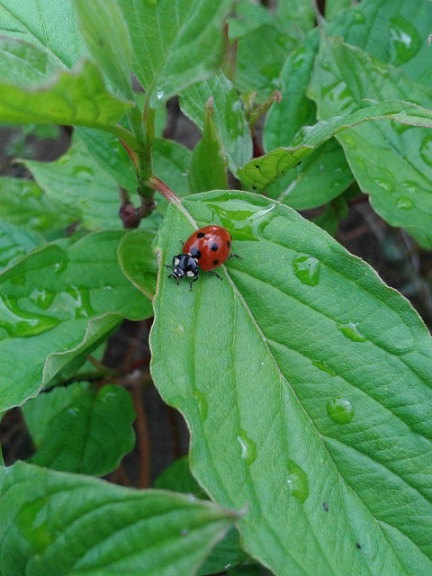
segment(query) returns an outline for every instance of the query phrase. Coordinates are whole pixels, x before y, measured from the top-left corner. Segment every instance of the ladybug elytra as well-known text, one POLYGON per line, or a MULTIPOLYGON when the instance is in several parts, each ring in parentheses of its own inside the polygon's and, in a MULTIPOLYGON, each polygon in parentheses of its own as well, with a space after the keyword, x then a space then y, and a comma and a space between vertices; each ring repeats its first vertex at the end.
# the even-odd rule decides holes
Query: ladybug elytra
MULTIPOLYGON (((172 264, 173 271, 169 277, 175 279, 178 286, 180 278, 188 278, 190 283, 190 290, 192 287, 192 283, 198 279, 199 275, 199 269, 206 271, 211 271, 222 264, 230 257, 231 243, 231 236, 225 228, 214 225, 208 225, 192 233, 183 245, 183 253, 173 257, 172 264)), ((221 278, 216 272, 211 272, 215 275, 221 278)))

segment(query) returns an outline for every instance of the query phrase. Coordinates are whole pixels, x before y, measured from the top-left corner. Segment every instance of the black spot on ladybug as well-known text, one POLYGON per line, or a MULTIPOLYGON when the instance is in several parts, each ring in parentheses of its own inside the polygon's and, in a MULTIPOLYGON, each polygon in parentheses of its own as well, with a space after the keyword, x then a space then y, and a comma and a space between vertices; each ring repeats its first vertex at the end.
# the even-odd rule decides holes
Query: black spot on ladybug
POLYGON ((210 250, 213 251, 215 251, 215 253, 218 249, 218 245, 216 243, 212 243, 210 246, 210 250))
POLYGON ((196 259, 200 259, 201 257, 201 253, 199 249, 195 248, 191 248, 190 253, 191 256, 196 259))
POLYGON ((197 238, 203 238, 205 235, 206 234, 202 232, 198 232, 196 235, 197 238))
POLYGON ((217 259, 213 261, 213 265, 216 266, 218 265, 219 261, 218 259, 217 259))

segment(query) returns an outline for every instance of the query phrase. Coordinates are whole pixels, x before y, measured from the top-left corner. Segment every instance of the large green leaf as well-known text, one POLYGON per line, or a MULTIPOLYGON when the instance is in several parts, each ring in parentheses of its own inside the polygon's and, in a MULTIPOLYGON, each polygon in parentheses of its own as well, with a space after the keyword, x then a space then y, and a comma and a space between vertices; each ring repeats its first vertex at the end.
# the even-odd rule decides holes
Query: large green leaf
POLYGON ((46 54, 55 66, 71 68, 84 51, 83 43, 78 33, 75 23, 75 17, 71 1, 45 0, 42 5, 40 0, 25 0, 25 2, 18 2, 14 0, 0 0, 0 34, 17 38, 35 46, 46 54))
MULTIPOLYGON (((370 194, 372 207, 391 225, 406 228, 423 247, 432 248, 432 230, 431 226, 432 208, 432 161, 431 150, 432 136, 430 128, 413 128, 383 122, 377 123, 368 123, 338 135, 354 175, 361 189, 370 194)), ((310 92, 316 101, 319 119, 329 119, 356 108, 360 100, 366 98, 378 101, 405 100, 432 109, 432 90, 415 83, 397 69, 381 64, 362 51, 344 44, 338 38, 326 40, 322 43, 316 62, 310 92)))
POLYGON ((0 469, 0 510, 2 520, 0 524, 0 573, 10 576, 25 574, 29 576, 95 576, 120 574, 154 576, 193 575, 211 549, 236 519, 233 513, 214 504, 189 497, 161 491, 140 491, 113 486, 103 481, 70 474, 55 472, 19 462, 12 467, 0 469))
POLYGON ((312 152, 331 138, 362 123, 379 120, 393 120, 403 125, 399 130, 404 130, 404 126, 417 126, 427 128, 432 128, 432 112, 428 109, 403 101, 390 101, 377 103, 362 102, 359 108, 346 114, 341 114, 320 122, 313 126, 306 126, 298 134, 290 147, 280 147, 268 153, 249 162, 238 171, 238 175, 245 186, 257 191, 261 191, 282 176, 291 168, 309 156, 312 152))
POLYGON ((0 121, 7 123, 21 124, 36 123, 49 123, 85 126, 104 129, 127 138, 127 132, 120 128, 116 128, 115 124, 122 118, 127 110, 131 107, 131 103, 117 98, 109 92, 104 85, 100 72, 94 64, 86 60, 70 72, 62 71, 51 77, 50 83, 29 87, 24 87, 19 84, 12 84, 6 80, 0 80, 0 88, 2 96, 0 103, 0 121))
POLYGON ((44 190, 46 197, 56 205, 60 213, 69 215, 71 222, 79 223, 82 227, 89 230, 110 229, 121 229, 121 222, 119 215, 119 196, 118 185, 110 175, 104 170, 100 166, 93 157, 89 155, 86 148, 82 142, 78 142, 70 148, 57 160, 53 162, 39 162, 32 160, 22 160, 23 164, 30 170, 38 185, 44 190))
POLYGON ((0 77, 3 82, 9 82, 24 88, 30 85, 37 84, 43 82, 53 74, 57 69, 45 52, 28 43, 9 38, 0 38, 0 77))
POLYGON ((32 463, 52 469, 101 476, 113 471, 118 465, 122 457, 133 449, 135 438, 132 426, 135 414, 130 396, 125 389, 114 385, 105 385, 97 390, 86 383, 79 382, 64 388, 56 388, 29 401, 23 407, 23 413, 33 439, 38 438, 37 450, 31 459, 32 463))
POLYGON ((432 20, 432 10, 429 0, 416 0, 414 11, 413 4, 404 0, 363 0, 350 9, 340 14, 326 29, 329 34, 343 37, 347 43, 363 49, 379 60, 401 68, 408 77, 430 88, 432 81, 432 70, 430 64, 430 49, 426 40, 431 32, 432 20))
MULTIPOLYGON (((0 274, 0 353, 2 360, 0 367, 0 411, 22 403, 28 398, 33 396, 71 362, 83 361, 85 353, 92 349, 118 325, 122 318, 141 319, 150 316, 152 312, 151 304, 125 277, 118 264, 116 251, 124 232, 102 232, 87 236, 71 246, 65 248, 58 244, 49 244, 34 251, 0 274)), ((141 238, 150 254, 152 234, 144 234, 141 238)), ((154 262, 147 270, 148 277, 154 279, 154 262)))
POLYGON ((78 25, 82 36, 90 53, 100 68, 111 82, 116 90, 120 90, 121 94, 129 99, 133 98, 131 83, 132 59, 132 50, 127 26, 117 2, 113 0, 93 0, 89 2, 85 0, 73 0, 73 5, 77 13, 78 25))
POLYGON ((29 232, 40 233, 48 236, 59 235, 68 225, 72 224, 71 215, 58 210, 58 207, 46 197, 40 187, 30 180, 19 179, 7 177, 0 177, 0 219, 6 223, 21 227, 29 232))
POLYGON ((129 30, 133 51, 133 61, 134 73, 148 95, 150 104, 153 108, 158 102, 163 102, 190 84, 208 77, 221 61, 223 45, 222 29, 224 20, 234 0, 220 0, 216 3, 212 0, 160 0, 156 2, 139 0, 118 0, 129 30))
POLYGON ((323 576, 338 574, 398 575, 426 576, 432 572, 432 465, 430 408, 431 404, 432 343, 428 331, 407 301, 382 283, 370 266, 349 254, 327 234, 286 207, 262 197, 238 192, 213 192, 184 199, 181 212, 171 205, 159 238, 162 263, 167 263, 178 248, 178 241, 191 233, 191 219, 199 224, 220 223, 233 233, 233 251, 242 257, 219 269, 223 282, 204 272, 190 291, 187 281, 179 286, 161 269, 151 341, 153 378, 166 401, 184 413, 191 431, 191 468, 202 486, 220 503, 248 511, 239 524, 246 550, 279 575, 323 576))
POLYGON ((44 237, 29 230, 24 230, 20 227, 8 223, 0 220, 0 268, 2 268, 9 264, 10 262, 24 254, 29 252, 36 247, 44 243, 44 237))

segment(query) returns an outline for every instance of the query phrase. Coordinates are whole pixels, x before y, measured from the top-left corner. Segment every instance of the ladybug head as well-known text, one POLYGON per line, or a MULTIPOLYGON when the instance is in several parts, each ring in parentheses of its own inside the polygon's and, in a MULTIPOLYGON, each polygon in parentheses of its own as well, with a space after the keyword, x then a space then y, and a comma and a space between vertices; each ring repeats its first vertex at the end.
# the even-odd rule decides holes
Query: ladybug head
POLYGON ((197 260, 188 254, 180 254, 173 257, 172 263, 173 273, 169 276, 176 280, 178 285, 180 279, 187 277, 190 281, 190 287, 192 282, 198 279, 199 274, 199 270, 197 260))

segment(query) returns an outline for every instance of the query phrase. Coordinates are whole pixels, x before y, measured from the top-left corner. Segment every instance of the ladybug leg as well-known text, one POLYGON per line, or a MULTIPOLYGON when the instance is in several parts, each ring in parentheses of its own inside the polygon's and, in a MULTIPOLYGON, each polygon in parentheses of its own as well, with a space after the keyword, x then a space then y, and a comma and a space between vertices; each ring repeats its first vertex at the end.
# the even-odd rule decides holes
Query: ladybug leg
POLYGON ((230 253, 230 255, 229 255, 227 260, 231 260, 233 258, 243 259, 242 258, 240 255, 234 253, 230 253))
POLYGON ((217 277, 218 279, 223 280, 223 278, 216 272, 214 271, 210 271, 207 273, 217 277))
MULTIPOLYGON (((193 282, 196 282, 194 281, 198 280, 198 276, 196 276, 191 279, 190 279, 189 283, 189 287, 190 291, 192 290, 192 286, 193 282)), ((178 282, 177 280, 177 284, 178 286, 178 282)))

